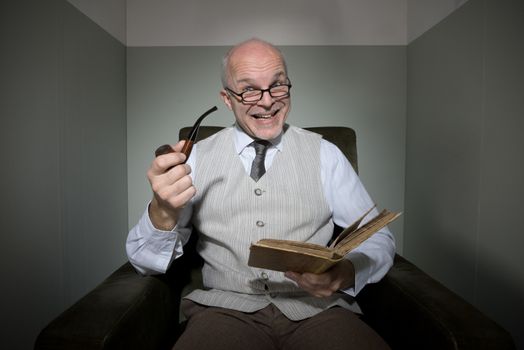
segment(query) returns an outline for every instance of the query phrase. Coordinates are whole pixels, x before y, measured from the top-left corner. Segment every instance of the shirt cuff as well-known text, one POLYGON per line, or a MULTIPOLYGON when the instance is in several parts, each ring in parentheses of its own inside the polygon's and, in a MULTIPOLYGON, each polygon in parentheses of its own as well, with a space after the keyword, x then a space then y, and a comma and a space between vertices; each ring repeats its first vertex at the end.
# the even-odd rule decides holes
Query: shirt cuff
POLYGON ((149 238, 147 242, 149 254, 149 258, 153 265, 153 270, 160 272, 166 272, 172 261, 183 254, 183 244, 179 238, 176 225, 171 231, 160 230, 154 227, 149 216, 148 210, 146 210, 140 222, 142 228, 142 232, 149 232, 149 238))
POLYGON ((355 277, 354 286, 346 289, 340 290, 343 292, 351 296, 355 297, 364 287, 367 283, 369 274, 370 273, 369 268, 369 257, 362 253, 358 252, 351 252, 346 255, 346 259, 350 260, 354 267, 355 277))

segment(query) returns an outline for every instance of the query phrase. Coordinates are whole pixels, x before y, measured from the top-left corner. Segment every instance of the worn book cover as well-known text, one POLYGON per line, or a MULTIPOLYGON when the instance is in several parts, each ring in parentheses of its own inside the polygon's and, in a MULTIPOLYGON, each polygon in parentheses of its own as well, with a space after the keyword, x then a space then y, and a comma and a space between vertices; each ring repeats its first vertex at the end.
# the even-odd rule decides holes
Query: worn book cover
POLYGON ((373 207, 351 225, 341 232, 339 236, 327 247, 310 243, 286 240, 268 239, 263 239, 251 245, 248 265, 253 267, 264 268, 279 271, 292 271, 301 273, 305 272, 322 273, 343 259, 345 255, 386 225, 398 218, 401 214, 384 210, 361 226, 363 219, 375 208, 373 207))

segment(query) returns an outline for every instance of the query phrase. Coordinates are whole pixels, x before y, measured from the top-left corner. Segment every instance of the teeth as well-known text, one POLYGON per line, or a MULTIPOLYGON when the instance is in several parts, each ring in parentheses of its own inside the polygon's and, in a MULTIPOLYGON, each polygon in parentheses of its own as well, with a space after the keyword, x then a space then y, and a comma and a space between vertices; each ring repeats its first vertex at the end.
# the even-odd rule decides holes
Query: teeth
POLYGON ((273 114, 269 114, 265 115, 257 115, 253 116, 256 118, 263 119, 269 119, 273 117, 273 114))

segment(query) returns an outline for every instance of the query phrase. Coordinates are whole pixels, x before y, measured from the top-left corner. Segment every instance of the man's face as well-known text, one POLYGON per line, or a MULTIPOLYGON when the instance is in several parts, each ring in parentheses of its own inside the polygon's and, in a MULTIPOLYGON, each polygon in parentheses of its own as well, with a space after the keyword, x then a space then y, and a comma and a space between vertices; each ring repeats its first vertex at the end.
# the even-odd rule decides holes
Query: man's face
MULTIPOLYGON (((237 48, 231 55, 229 60, 227 81, 229 89, 238 93, 254 89, 267 89, 276 85, 288 83, 284 64, 281 57, 276 50, 264 44, 255 42, 245 44, 237 48)), ((247 134, 256 139, 270 140, 275 138, 281 133, 290 109, 290 96, 283 98, 272 98, 269 93, 265 91, 260 101, 249 104, 243 103, 239 97, 222 90, 221 95, 225 103, 233 112, 238 124, 247 134)))

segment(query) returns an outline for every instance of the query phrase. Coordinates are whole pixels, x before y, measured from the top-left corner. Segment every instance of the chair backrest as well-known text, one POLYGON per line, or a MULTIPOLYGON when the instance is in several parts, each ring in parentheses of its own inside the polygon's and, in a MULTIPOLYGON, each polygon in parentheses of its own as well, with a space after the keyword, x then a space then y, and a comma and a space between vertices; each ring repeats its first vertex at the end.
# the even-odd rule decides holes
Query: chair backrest
MULTIPOLYGON (((309 127, 304 129, 320 134, 323 138, 333 143, 343 152, 350 162, 357 173, 358 173, 358 163, 355 131, 351 128, 347 127, 309 127)), ((212 126, 201 126, 199 129, 196 141, 198 141, 208 137, 221 130, 224 127, 212 126)), ((179 139, 186 139, 192 127, 185 127, 180 130, 179 135, 179 139)))

